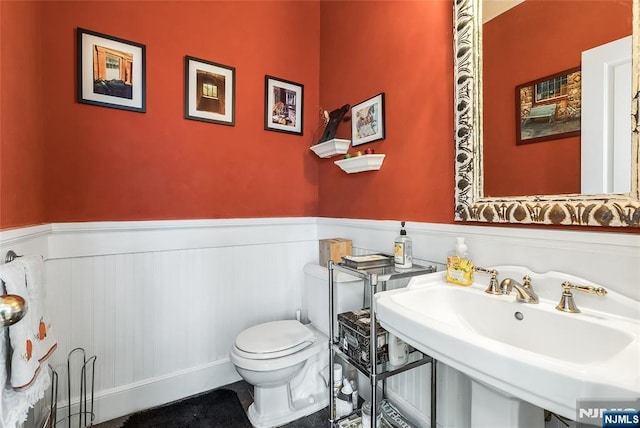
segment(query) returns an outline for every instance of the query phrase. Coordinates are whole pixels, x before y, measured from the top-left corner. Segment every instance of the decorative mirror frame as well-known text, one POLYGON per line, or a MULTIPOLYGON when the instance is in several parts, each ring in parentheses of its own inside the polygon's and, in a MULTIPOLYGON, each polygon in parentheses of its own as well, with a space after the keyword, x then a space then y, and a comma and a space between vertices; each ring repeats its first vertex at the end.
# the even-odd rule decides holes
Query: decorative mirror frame
POLYGON ((455 221, 471 221, 496 223, 538 224, 595 226, 640 227, 639 147, 640 141, 640 30, 640 0, 633 0, 632 73, 632 151, 632 175, 631 192, 622 194, 587 194, 541 195, 493 198, 483 197, 483 142, 481 109, 482 105, 482 51, 481 16, 481 0, 454 0, 454 60, 455 172, 455 221))

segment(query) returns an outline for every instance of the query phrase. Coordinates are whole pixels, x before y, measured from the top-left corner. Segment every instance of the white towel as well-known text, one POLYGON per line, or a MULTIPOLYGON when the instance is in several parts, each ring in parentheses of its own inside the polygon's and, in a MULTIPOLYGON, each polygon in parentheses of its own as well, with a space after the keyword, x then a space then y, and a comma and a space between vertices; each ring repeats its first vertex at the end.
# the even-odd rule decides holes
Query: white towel
POLYGON ((11 294, 18 294, 27 301, 27 311, 23 319, 8 328, 9 342, 3 330, 0 335, 0 428, 14 428, 26 421, 28 412, 44 395, 51 383, 50 373, 43 362, 57 346, 51 336, 48 328, 43 329, 42 321, 46 320, 44 312, 43 262, 41 257, 27 256, 10 263, 0 266, 0 278, 5 284, 6 291, 11 294), (10 373, 7 366, 10 349, 12 348, 10 373), (26 345, 31 341, 31 346, 26 345))
POLYGON ((22 320, 9 327, 9 334, 12 351, 10 381, 13 387, 18 389, 25 388, 34 382, 40 369, 36 348, 38 344, 33 334, 37 333, 38 319, 33 318, 38 315, 32 311, 26 285, 26 278, 24 264, 13 262, 0 266, 0 279, 4 281, 7 293, 19 295, 27 301, 27 311, 22 320))
POLYGON ((34 338, 36 357, 41 364, 51 355, 56 348, 57 344, 51 331, 51 324, 45 304, 46 291, 43 279, 44 262, 42 256, 26 255, 15 260, 18 264, 22 264, 25 270, 27 291, 29 300, 30 310, 32 313, 32 321, 38 324, 33 326, 34 338))
MULTIPOLYGON (((27 420, 28 410, 44 397, 45 393, 51 385, 51 378, 49 370, 43 367, 30 387, 20 390, 15 390, 10 387, 6 387, 6 378, 0 372, 0 428, 15 428, 27 420)), ((0 350, 5 350, 4 335, 0 335, 0 350)))

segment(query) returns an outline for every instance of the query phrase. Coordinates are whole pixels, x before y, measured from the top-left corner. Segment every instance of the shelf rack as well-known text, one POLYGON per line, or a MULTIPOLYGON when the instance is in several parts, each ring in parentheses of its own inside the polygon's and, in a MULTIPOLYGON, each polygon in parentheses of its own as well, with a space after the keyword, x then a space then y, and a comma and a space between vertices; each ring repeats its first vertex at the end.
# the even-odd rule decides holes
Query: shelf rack
MULTIPOLYGON (((340 263, 329 261, 328 266, 329 273, 330 343, 330 368, 332 368, 337 356, 354 366, 369 379, 371 395, 371 428, 377 428, 378 397, 377 386, 379 381, 383 381, 383 399, 385 391, 385 379, 402 372, 430 363, 431 367, 431 427, 436 428, 436 390, 437 360, 425 354, 416 351, 421 357, 400 367, 393 367, 388 362, 379 364, 377 360, 377 331, 374 301, 374 294, 378 291, 384 291, 388 281, 436 272, 436 266, 423 266, 414 264, 411 268, 403 269, 397 269, 393 266, 359 269, 353 268, 340 263), (350 274, 363 280, 365 288, 370 286, 369 299, 369 306, 371 313, 369 363, 368 367, 364 368, 340 350, 334 327, 335 314, 334 295, 334 270, 350 274)), ((352 414, 338 418, 335 417, 335 402, 332 388, 330 388, 330 416, 329 425, 333 427, 337 426, 338 422, 353 415, 352 414)), ((333 385, 333 370, 329 369, 330 385, 333 385)), ((361 412, 357 409, 354 413, 361 412)))

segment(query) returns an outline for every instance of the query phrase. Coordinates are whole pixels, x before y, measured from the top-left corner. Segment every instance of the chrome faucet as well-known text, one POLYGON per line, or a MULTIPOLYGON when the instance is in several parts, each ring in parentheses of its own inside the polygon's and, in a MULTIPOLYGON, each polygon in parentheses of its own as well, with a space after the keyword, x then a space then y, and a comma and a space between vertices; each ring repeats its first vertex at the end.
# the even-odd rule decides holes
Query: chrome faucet
POLYGON ((576 290, 600 296, 604 296, 607 294, 607 290, 603 287, 593 286, 575 285, 568 281, 566 281, 561 284, 563 291, 560 302, 556 307, 557 310, 572 313, 580 313, 580 311, 575 304, 571 290, 576 290))
POLYGON ((523 285, 511 278, 504 279, 500 284, 500 288, 501 294, 509 295, 514 288, 516 292, 516 301, 524 303, 535 304, 539 303, 539 299, 537 295, 534 291, 531 285, 531 280, 530 276, 526 275, 523 278, 523 285))

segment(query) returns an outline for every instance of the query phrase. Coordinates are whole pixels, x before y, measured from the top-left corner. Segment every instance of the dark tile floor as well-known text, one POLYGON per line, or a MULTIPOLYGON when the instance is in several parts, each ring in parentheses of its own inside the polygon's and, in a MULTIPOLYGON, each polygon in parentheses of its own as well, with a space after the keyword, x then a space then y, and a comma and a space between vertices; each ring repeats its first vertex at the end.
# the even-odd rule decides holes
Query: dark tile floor
MULTIPOLYGON (((329 416, 329 411, 327 407, 313 414, 301 419, 292 422, 283 426, 283 428, 307 428, 326 427, 329 416)), ((238 396, 242 405, 246 412, 249 406, 253 401, 252 393, 253 391, 252 386, 244 381, 240 381, 221 387, 222 388, 233 390, 238 396)), ((120 428, 123 422, 127 420, 128 416, 119 418, 96 425, 93 427, 100 428, 120 428)))

